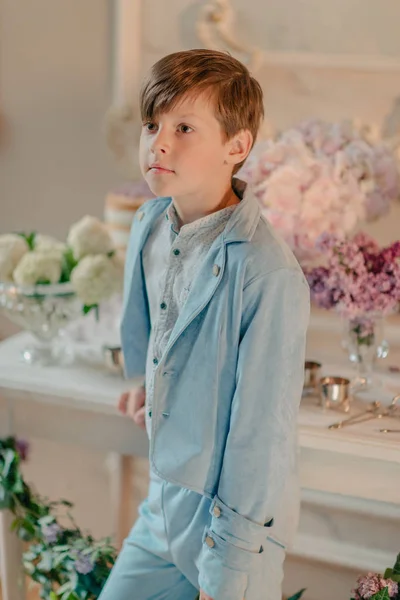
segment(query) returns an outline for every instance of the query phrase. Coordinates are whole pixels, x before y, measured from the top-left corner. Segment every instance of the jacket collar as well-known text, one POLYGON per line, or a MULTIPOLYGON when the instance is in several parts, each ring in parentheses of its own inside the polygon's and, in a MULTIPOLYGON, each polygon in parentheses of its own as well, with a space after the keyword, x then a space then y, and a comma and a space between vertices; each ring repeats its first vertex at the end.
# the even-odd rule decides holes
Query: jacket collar
MULTIPOLYGON (((251 241, 258 223, 261 213, 259 203, 252 190, 246 183, 234 177, 233 182, 233 186, 237 194, 242 197, 240 202, 230 217, 222 234, 222 243, 241 242, 251 241)), ((150 213, 150 217, 149 221, 152 222, 165 210, 172 201, 172 197, 162 197, 149 202, 148 210, 150 213)))
POLYGON ((242 194, 242 200, 237 206, 230 219, 229 219, 222 235, 225 243, 236 242, 243 242, 250 241, 253 236, 261 214, 259 203, 252 190, 246 183, 240 180, 234 179, 236 189, 242 194))

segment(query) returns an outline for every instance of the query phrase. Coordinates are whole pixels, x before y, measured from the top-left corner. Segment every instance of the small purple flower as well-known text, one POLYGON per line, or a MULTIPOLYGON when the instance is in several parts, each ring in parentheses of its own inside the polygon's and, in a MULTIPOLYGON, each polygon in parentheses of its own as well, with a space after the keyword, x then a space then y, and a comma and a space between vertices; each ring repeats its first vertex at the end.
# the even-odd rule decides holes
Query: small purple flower
POLYGON ((41 528, 42 533, 47 543, 55 543, 57 540, 59 534, 61 533, 62 529, 58 524, 54 522, 48 525, 43 525, 41 528))
POLYGON ((15 443, 16 449, 22 461, 26 461, 28 456, 29 448, 29 444, 26 440, 20 439, 16 439, 15 443))
POLYGON ((74 567, 77 572, 81 574, 85 575, 89 573, 93 570, 94 566, 94 564, 90 558, 88 556, 84 555, 80 552, 79 552, 76 559, 74 563, 74 567))

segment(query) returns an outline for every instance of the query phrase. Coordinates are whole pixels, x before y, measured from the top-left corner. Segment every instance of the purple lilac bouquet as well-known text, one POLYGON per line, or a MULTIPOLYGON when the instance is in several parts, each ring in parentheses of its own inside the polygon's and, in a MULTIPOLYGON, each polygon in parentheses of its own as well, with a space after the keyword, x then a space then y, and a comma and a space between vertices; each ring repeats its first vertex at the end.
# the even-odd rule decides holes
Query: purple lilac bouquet
POLYGON ((390 149, 382 144, 372 144, 349 123, 333 124, 318 120, 308 120, 279 135, 276 140, 257 143, 240 172, 239 176, 250 184, 259 200, 265 215, 270 222, 283 236, 300 261, 305 261, 319 254, 314 242, 324 232, 334 235, 350 235, 360 222, 373 220, 389 211, 391 201, 400 195, 400 180, 396 161, 390 149))
POLYGON ((369 313, 378 313, 385 315, 395 310, 400 300, 400 240, 382 249, 373 238, 364 233, 360 232, 348 240, 341 239, 325 234, 318 239, 317 246, 327 259, 325 266, 303 269, 310 286, 312 298, 317 305, 323 308, 330 309, 336 307, 342 314, 350 319, 355 319, 369 313))

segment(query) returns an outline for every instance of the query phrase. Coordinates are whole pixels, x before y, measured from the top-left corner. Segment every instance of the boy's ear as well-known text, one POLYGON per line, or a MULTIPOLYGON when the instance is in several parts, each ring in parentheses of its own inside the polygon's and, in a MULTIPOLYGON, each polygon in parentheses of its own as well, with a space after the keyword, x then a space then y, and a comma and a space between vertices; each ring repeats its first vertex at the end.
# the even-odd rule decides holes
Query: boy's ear
POLYGON ((246 159, 251 149, 253 141, 253 137, 250 131, 245 129, 237 133, 234 137, 230 139, 227 145, 227 150, 228 150, 225 163, 235 165, 240 163, 246 159))

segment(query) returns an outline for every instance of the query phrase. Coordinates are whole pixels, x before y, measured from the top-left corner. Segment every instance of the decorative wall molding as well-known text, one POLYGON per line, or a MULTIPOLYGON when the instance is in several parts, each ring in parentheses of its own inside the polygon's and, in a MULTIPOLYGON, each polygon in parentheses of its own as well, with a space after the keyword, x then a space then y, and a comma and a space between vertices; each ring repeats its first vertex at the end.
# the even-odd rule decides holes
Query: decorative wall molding
POLYGON ((221 49, 221 43, 228 50, 241 55, 240 57, 249 69, 253 73, 259 69, 263 61, 263 54, 260 49, 248 47, 239 41, 234 31, 235 15, 234 10, 231 4, 230 0, 210 0, 205 6, 200 9, 199 17, 196 24, 196 30, 199 40, 203 43, 206 48, 215 49, 221 49))
POLYGON ((233 53, 243 55, 246 64, 253 73, 265 65, 299 68, 326 68, 365 71, 400 71, 400 58, 377 55, 379 56, 317 53, 309 52, 278 52, 264 51, 259 48, 249 47, 239 41, 238 36, 234 29, 235 21, 235 12, 230 0, 209 0, 201 10, 196 26, 198 37, 207 48, 221 49, 224 47, 233 53))
POLYGON ((141 80, 142 52, 142 0, 113 0, 112 64, 112 104, 105 116, 105 130, 107 145, 113 153, 124 177, 128 179, 135 179, 140 178, 140 171, 137 152, 130 152, 129 149, 136 145, 140 131, 140 121, 138 97, 141 80))
POLYGON ((112 72, 112 89, 113 105, 122 106, 127 104, 131 105, 137 103, 137 94, 141 78, 142 40, 142 0, 114 0, 113 27, 112 72))

